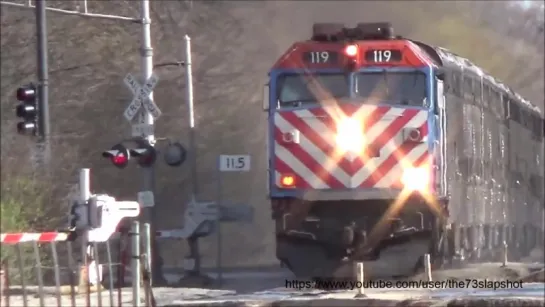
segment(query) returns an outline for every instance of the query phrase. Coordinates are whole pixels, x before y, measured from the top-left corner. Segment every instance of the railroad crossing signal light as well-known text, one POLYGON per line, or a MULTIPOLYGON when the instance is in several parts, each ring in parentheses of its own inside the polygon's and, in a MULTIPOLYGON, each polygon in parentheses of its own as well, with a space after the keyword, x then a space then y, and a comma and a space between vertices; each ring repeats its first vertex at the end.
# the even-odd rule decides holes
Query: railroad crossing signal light
POLYGON ((17 89, 16 93, 16 97, 20 104, 16 108, 16 116, 23 120, 17 123, 17 129, 18 133, 26 135, 27 134, 31 134, 36 135, 38 131, 38 121, 37 90, 35 84, 28 84, 30 85, 23 86, 17 89))
POLYGON ((157 156, 157 152, 155 148, 145 141, 137 141, 138 148, 130 149, 130 155, 138 158, 138 162, 139 166, 144 167, 151 167, 155 163, 157 156))
POLYGON ((126 167, 127 166, 130 159, 130 152, 127 148, 120 144, 116 144, 109 150, 102 153, 102 157, 109 158, 113 164, 115 166, 122 169, 126 167))

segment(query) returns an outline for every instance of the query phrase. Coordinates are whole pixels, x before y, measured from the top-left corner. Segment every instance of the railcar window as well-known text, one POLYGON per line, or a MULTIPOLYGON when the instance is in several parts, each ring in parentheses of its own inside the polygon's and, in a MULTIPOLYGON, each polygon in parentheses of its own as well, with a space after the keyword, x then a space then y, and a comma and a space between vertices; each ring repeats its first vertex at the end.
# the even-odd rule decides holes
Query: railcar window
POLYGON ((496 114, 499 119, 504 119, 505 115, 504 105, 503 105, 501 92, 498 92, 497 88, 492 86, 491 87, 491 108, 495 109, 496 114))
POLYGON ((525 106, 519 106, 520 118, 520 124, 525 128, 526 128, 526 124, 528 120, 526 110, 524 107, 525 106))
POLYGON ((532 119, 531 123, 532 123, 531 127, 532 135, 537 139, 541 138, 543 130, 541 126, 542 124, 542 120, 539 115, 539 114, 532 112, 531 115, 531 119, 532 119))
POLYGON ((473 86, 472 78, 467 75, 463 75, 462 97, 469 103, 473 103, 474 99, 473 86))
POLYGON ((385 71, 381 72, 365 72, 356 74, 355 90, 357 95, 361 97, 368 98, 371 102, 380 103, 396 104, 416 106, 425 106, 427 82, 426 81, 426 75, 418 71, 412 72, 392 72, 385 71))
POLYGON ((524 107, 521 110, 521 120, 522 124, 528 131, 532 131, 532 117, 530 111, 524 107))
POLYGON ((539 176, 537 175, 531 175, 530 180, 530 189, 533 195, 539 197, 541 197, 542 192, 543 188, 543 185, 541 184, 541 180, 539 176))
POLYGON ((510 100, 510 119, 520 124, 521 122, 521 115, 520 108, 517 102, 513 100, 510 100))
POLYGON ((531 132, 533 135, 534 127, 534 122, 535 118, 533 110, 528 109, 527 112, 528 120, 526 124, 526 126, 529 132, 531 132))
POLYGON ((510 101, 509 97, 505 94, 503 94, 503 100, 502 98, 504 110, 504 117, 505 119, 509 119, 511 118, 510 111, 510 101))
POLYGON ((453 74, 453 86, 455 95, 459 96, 457 97, 462 97, 463 89, 462 78, 462 74, 458 71, 454 71, 453 74))
POLYGON ((490 112, 490 111, 494 112, 491 114, 496 114, 496 108, 490 107, 493 106, 493 91, 491 87, 487 84, 485 84, 487 83, 483 84, 483 99, 482 103, 485 109, 490 112))
POLYGON ((474 79, 473 81, 474 97, 475 101, 477 104, 481 104, 482 102, 482 84, 479 77, 479 79, 474 79))
POLYGON ((278 95, 278 100, 281 107, 293 107, 305 104, 312 104, 333 98, 344 98, 349 97, 350 92, 348 79, 345 74, 314 74, 310 75, 296 74, 286 74, 280 76, 277 81, 278 95))

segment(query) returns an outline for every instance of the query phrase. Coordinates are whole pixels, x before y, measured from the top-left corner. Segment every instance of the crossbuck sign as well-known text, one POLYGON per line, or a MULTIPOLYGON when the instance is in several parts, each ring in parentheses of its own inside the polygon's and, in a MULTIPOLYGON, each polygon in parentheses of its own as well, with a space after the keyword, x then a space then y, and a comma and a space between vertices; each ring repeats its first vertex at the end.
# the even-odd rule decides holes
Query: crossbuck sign
POLYGON ((161 112, 157 105, 151 100, 149 96, 158 82, 158 77, 153 73, 143 86, 139 84, 139 83, 131 74, 127 74, 125 78, 124 77, 124 82, 134 95, 133 100, 124 112, 124 116, 130 123, 142 106, 156 119, 161 116, 161 112))

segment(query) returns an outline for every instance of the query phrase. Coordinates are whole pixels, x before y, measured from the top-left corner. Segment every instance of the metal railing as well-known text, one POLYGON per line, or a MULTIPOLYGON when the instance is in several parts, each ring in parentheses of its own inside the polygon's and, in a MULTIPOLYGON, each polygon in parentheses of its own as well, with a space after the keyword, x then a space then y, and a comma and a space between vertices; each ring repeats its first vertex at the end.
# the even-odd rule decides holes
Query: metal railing
POLYGON ((73 234, 61 232, 29 233, 11 233, 1 234, 1 256, 2 260, 0 286, 1 291, 0 306, 59 306, 100 306, 142 306, 141 288, 144 292, 143 302, 145 307, 156 307, 150 280, 150 224, 143 224, 143 234, 140 233, 140 223, 135 221, 130 231, 103 243, 80 244, 80 260, 76 259, 77 252, 73 234), (127 284, 125 279, 129 261, 131 276, 127 284), (124 286, 131 283, 132 289, 124 286), (130 258, 127 251, 130 245, 130 258))

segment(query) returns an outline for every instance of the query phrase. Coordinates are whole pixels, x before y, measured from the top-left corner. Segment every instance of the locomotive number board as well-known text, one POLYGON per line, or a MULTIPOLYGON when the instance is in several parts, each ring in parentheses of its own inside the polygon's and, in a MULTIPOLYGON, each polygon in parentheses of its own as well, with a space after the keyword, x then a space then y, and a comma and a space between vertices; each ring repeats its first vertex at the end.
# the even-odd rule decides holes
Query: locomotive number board
POLYGON ((304 52, 302 55, 303 59, 303 63, 304 62, 308 64, 338 64, 339 62, 339 56, 338 52, 334 51, 313 51, 309 52, 304 52))
POLYGON ((374 49, 370 49, 365 52, 364 57, 365 61, 369 63, 391 63, 400 62, 404 59, 401 50, 393 49, 386 49, 380 50, 374 49))

